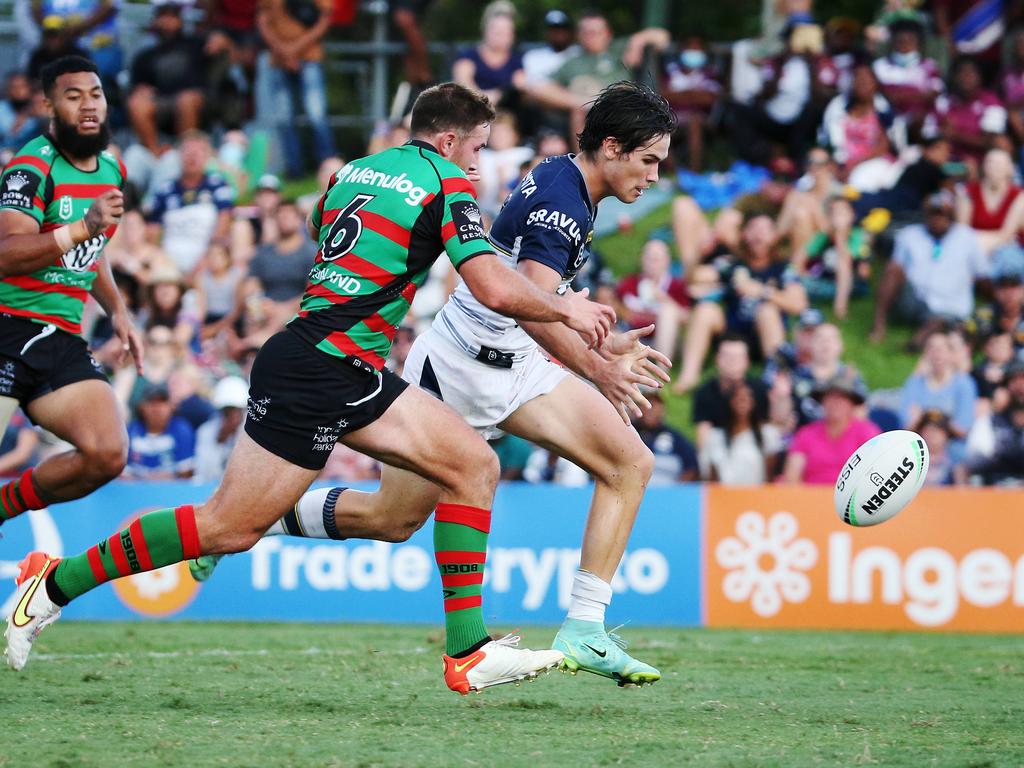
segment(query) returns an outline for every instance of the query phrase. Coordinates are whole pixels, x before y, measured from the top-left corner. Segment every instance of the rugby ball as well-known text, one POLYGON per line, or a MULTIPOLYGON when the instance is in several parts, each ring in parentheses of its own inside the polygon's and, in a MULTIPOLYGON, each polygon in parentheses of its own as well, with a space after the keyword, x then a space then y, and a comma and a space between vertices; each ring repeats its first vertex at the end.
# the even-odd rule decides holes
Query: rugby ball
POLYGON ((834 495, 835 510, 842 521, 852 526, 869 526, 876 525, 892 518, 912 501, 924 484, 929 466, 929 451, 923 438, 913 431, 895 430, 878 435, 861 445, 846 462, 835 484, 834 495))

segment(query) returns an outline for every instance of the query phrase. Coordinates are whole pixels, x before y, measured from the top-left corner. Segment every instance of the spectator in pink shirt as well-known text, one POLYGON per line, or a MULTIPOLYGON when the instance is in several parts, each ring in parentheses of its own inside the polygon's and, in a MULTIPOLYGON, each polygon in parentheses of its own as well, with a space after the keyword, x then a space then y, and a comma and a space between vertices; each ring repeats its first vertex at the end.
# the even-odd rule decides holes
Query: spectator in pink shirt
POLYGON ((858 409, 866 401, 866 393, 854 376, 840 375, 825 382, 815 394, 822 402, 823 414, 822 418, 797 430, 790 445, 783 472, 783 482, 826 485, 834 484, 845 461, 862 443, 881 432, 876 425, 858 415, 858 409))
POLYGON ((981 71, 976 61, 969 58, 962 58, 953 63, 950 92, 936 100, 934 113, 932 117, 943 135, 952 142, 954 158, 978 164, 987 150, 997 146, 1012 150, 1011 144, 1005 134, 1007 129, 1007 111, 996 94, 982 87, 981 71))

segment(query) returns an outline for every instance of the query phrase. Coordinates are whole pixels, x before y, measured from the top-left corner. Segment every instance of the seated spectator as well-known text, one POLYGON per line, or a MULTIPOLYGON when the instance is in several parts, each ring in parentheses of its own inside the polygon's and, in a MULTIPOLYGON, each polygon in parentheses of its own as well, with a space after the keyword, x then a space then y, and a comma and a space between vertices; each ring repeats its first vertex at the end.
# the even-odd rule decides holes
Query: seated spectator
POLYGON ((416 337, 416 330, 410 325, 401 325, 396 331, 386 365, 392 372, 401 377, 403 373, 405 364, 412 345, 416 337))
POLYGON ((517 87, 528 89, 550 79, 564 63, 580 53, 580 48, 575 43, 575 33, 572 21, 564 11, 555 9, 547 12, 544 17, 544 45, 525 52, 522 57, 523 83, 517 87))
POLYGON ((523 481, 523 474, 535 447, 529 441, 514 435, 506 434, 496 440, 488 443, 498 456, 501 473, 501 480, 508 481, 523 481))
POLYGON ((323 69, 323 39, 331 26, 332 0, 312 0, 297 3, 286 0, 260 0, 257 13, 257 28, 268 50, 266 56, 261 57, 259 70, 269 92, 268 119, 277 129, 289 178, 300 177, 307 170, 296 128, 294 102, 299 101, 313 134, 313 143, 318 163, 335 154, 333 134, 328 119, 327 98, 323 69))
POLYGON ((885 337, 889 312, 894 309, 901 320, 919 329, 915 341, 918 345, 927 331, 949 320, 962 321, 971 315, 974 303, 973 294, 975 281, 988 279, 988 267, 977 238, 970 228, 953 221, 954 198, 949 192, 938 192, 927 199, 925 207, 926 223, 911 225, 900 231, 896 238, 894 253, 880 280, 873 328, 870 339, 878 344, 885 337))
POLYGON ((379 480, 381 472, 381 464, 376 460, 345 445, 339 441, 335 445, 324 467, 318 476, 320 481, 333 481, 349 483, 379 480))
MULTIPOLYGON (((0 152, 14 153, 30 140, 47 130, 47 122, 35 115, 33 108, 33 90, 29 78, 22 72, 11 72, 6 79, 5 97, 0 103, 0 152)), ((1 160, 5 165, 10 158, 9 154, 1 160)))
POLYGON ((139 314, 139 324, 148 330, 160 326, 168 328, 172 331, 175 344, 182 349, 188 349, 196 332, 200 318, 185 308, 186 288, 179 272, 175 268, 158 270, 152 273, 145 291, 145 298, 139 314))
POLYGON ((950 89, 948 93, 937 98, 932 117, 942 134, 951 141, 954 159, 965 161, 975 169, 987 150, 997 146, 1009 149, 1011 145, 1006 135, 1007 111, 996 94, 982 87, 982 76, 976 60, 964 57, 957 60, 952 67, 950 89))
POLYGON ((939 66, 934 60, 925 56, 923 52, 924 29, 913 19, 898 18, 888 28, 891 42, 888 54, 875 60, 872 66, 884 95, 898 115, 908 118, 912 123, 919 124, 931 111, 937 97, 944 92, 945 87, 939 66))
MULTIPOLYGON (((860 374, 854 367, 843 362, 842 357, 844 348, 842 336, 838 327, 830 323, 819 323, 811 332, 810 355, 808 360, 791 368, 780 368, 777 357, 766 366, 764 376, 765 383, 774 390, 779 376, 788 376, 796 426, 802 426, 820 419, 823 415, 821 403, 816 393, 829 381, 838 377, 849 379, 856 388, 866 390, 866 386, 860 374)), ((773 423, 779 417, 773 414, 773 423)))
POLYGON ((83 47, 79 45, 75 37, 67 35, 65 31, 69 26, 64 18, 59 16, 49 16, 42 25, 40 44, 32 53, 27 64, 27 73, 32 81, 38 81, 43 67, 50 63, 66 56, 78 56, 89 59, 88 54, 83 47))
POLYGON ((659 80, 659 90, 673 108, 678 121, 679 128, 672 142, 685 146, 690 170, 698 173, 702 167, 704 136, 707 130, 712 109, 722 91, 719 74, 709 64, 705 42, 699 35, 691 35, 684 43, 681 51, 664 62, 659 80))
MULTIPOLYGON (((251 205, 238 207, 233 210, 234 218, 231 228, 231 252, 238 263, 247 265, 258 247, 275 242, 278 238, 275 220, 277 209, 282 199, 281 190, 281 182, 277 176, 268 173, 261 175, 256 183, 251 205)), ((317 194, 312 204, 315 205, 321 195, 317 194)))
POLYGON ((296 202, 304 219, 308 217, 321 197, 326 191, 334 175, 344 167, 346 163, 342 157, 335 155, 324 159, 320 164, 317 171, 317 190, 301 195, 296 202))
POLYGON ((950 456, 950 443, 955 434, 948 415, 940 410, 930 409, 922 412, 912 429, 922 436, 929 450, 929 467, 925 482, 928 486, 940 486, 961 485, 967 483, 967 472, 965 467, 950 456))
POLYGON ((522 78, 523 56, 515 50, 516 38, 516 7, 507 0, 495 0, 484 8, 481 23, 482 36, 479 45, 460 50, 452 66, 452 79, 460 85, 485 93, 494 107, 513 108, 517 100, 514 82, 522 78))
MULTIPOLYGON (((167 378, 167 386, 174 409, 174 415, 183 419, 196 431, 216 414, 216 409, 207 397, 208 393, 209 378, 196 365, 186 364, 175 368, 167 378)), ((215 371, 217 375, 224 375, 223 369, 215 371)))
POLYGON ((793 332, 793 342, 788 341, 778 348, 774 356, 766 360, 764 379, 770 384, 773 380, 776 372, 793 370, 800 366, 809 365, 814 357, 813 350, 814 338, 816 329, 826 321, 821 311, 813 307, 809 307, 798 315, 793 332))
POLYGON ((737 208, 729 207, 719 210, 712 223, 694 199, 686 194, 673 198, 671 218, 673 235, 685 275, 691 275, 696 267, 711 258, 722 250, 735 251, 740 245, 740 233, 743 223, 743 215, 737 208))
POLYGON ((664 422, 665 407, 660 392, 654 391, 645 394, 652 406, 633 422, 641 439, 654 456, 654 468, 648 484, 652 486, 660 486, 699 480, 697 456, 694 447, 686 437, 664 422))
POLYGON ((478 168, 479 180, 475 182, 478 203, 485 214, 492 218, 496 215, 510 192, 510 186, 518 179, 521 166, 534 157, 534 150, 523 143, 514 115, 510 111, 500 110, 491 124, 491 133, 487 145, 480 150, 478 168))
POLYGON ((137 407, 137 418, 128 425, 129 449, 128 461, 124 473, 125 478, 158 481, 189 478, 194 471, 195 432, 186 421, 173 415, 174 409, 166 386, 150 384, 144 390, 137 407))
MULTIPOLYGON (((970 454, 967 463, 967 468, 971 475, 979 476, 985 484, 1018 487, 1024 483, 1024 400, 1011 399, 1004 410, 991 417, 991 443, 987 450, 970 454)), ((1024 380, 1024 375, 1015 377, 1024 380)))
POLYGON ((13 414, 7 424, 0 441, 0 477, 8 477, 19 476, 26 470, 34 465, 34 461, 40 441, 39 433, 22 411, 18 409, 13 414))
POLYGON ((149 238, 160 245, 185 277, 187 283, 191 284, 204 254, 212 241, 228 242, 235 193, 221 174, 207 172, 207 165, 213 156, 208 136, 196 132, 183 136, 180 144, 181 170, 179 178, 161 186, 146 206, 144 213, 149 226, 149 238))
POLYGON ((984 412, 1000 409, 1005 403, 1006 393, 1004 387, 1007 369, 1016 357, 1011 333, 996 331, 985 338, 982 350, 982 359, 972 370, 971 375, 977 390, 979 407, 984 412))
POLYGON ((641 269, 639 273, 625 276, 618 284, 616 308, 620 321, 632 329, 655 326, 653 347, 670 357, 674 355, 678 333, 689 317, 690 298, 684 281, 670 273, 672 256, 668 244, 662 240, 653 237, 645 243, 641 252, 641 269))
POLYGON ((848 457, 864 442, 881 433, 876 425, 858 416, 859 409, 865 402, 867 394, 852 376, 839 376, 820 386, 816 393, 822 404, 822 418, 797 430, 790 445, 782 476, 783 481, 790 484, 833 485, 848 457))
POLYGON ((915 222, 927 198, 943 189, 951 179, 945 168, 951 157, 951 143, 938 133, 924 140, 920 158, 906 167, 892 187, 872 193, 862 194, 853 202, 858 220, 862 220, 879 208, 885 211, 885 223, 873 231, 881 231, 891 218, 912 218, 915 222))
POLYGON ((805 164, 805 173, 786 194, 777 220, 780 236, 788 239, 794 252, 804 247, 816 233, 825 230, 827 226, 826 205, 829 200, 844 193, 843 186, 839 178, 838 169, 828 150, 823 147, 814 147, 807 152, 805 164))
POLYGON ((196 293, 197 313, 202 323, 201 334, 202 338, 208 338, 216 335, 227 327, 235 305, 235 299, 240 282, 244 279, 245 272, 242 268, 233 265, 227 247, 220 243, 213 243, 207 251, 196 281, 196 293))
POLYGON ((754 394, 750 386, 741 382, 734 387, 729 394, 729 413, 727 426, 712 428, 699 457, 703 479, 727 485, 760 485, 771 481, 775 475, 780 452, 784 449, 781 436, 774 426, 764 422, 757 412, 754 394))
POLYGON ((965 329, 971 338, 975 348, 980 347, 988 337, 994 334, 1006 333, 1010 335, 1014 354, 1024 350, 1024 289, 1021 273, 1013 272, 996 272, 994 283, 994 301, 980 306, 965 324, 965 329))
POLYGON ((229 457, 240 432, 246 411, 248 399, 248 386, 244 379, 237 376, 228 376, 218 382, 213 393, 212 404, 217 410, 217 414, 200 426, 196 433, 195 450, 195 481, 200 483, 217 482, 221 479, 229 457))
POLYGON ((156 325, 146 331, 143 375, 138 375, 133 365, 125 365, 115 371, 112 382, 115 393, 126 414, 133 413, 147 385, 166 385, 172 373, 187 365, 187 357, 183 349, 175 341, 172 329, 163 325, 156 325))
POLYGON ((1009 61, 1005 66, 1000 80, 1001 94, 1007 111, 1009 135, 1018 147, 1024 142, 1024 28, 1018 28, 1013 32, 1009 49, 1009 61))
POLYGON ((126 210, 116 231, 104 250, 104 254, 113 268, 131 276, 142 285, 148 284, 154 272, 165 272, 178 269, 168 255, 158 246, 147 240, 147 224, 140 210, 126 210))
MULTIPOLYGON (((1018 232, 1024 224, 1024 197, 1019 186, 1014 183, 1015 168, 1010 152, 997 148, 988 151, 983 158, 980 179, 969 181, 958 190, 956 216, 959 223, 969 226, 975 231, 983 251, 990 256, 999 248, 1009 244, 1014 249, 1020 248, 1014 242, 1018 232)), ((1018 259, 1024 266, 1024 253, 1018 259)))
POLYGON ((900 416, 905 427, 910 430, 924 411, 932 409, 938 410, 949 416, 953 433, 958 438, 965 438, 974 418, 977 389, 974 381, 968 373, 957 370, 949 334, 941 329, 930 333, 924 340, 923 351, 917 372, 909 377, 902 388, 900 406, 900 416))
POLYGON ((158 39, 154 45, 140 49, 131 63, 131 89, 127 102, 129 119, 138 142, 155 157, 163 151, 160 138, 161 130, 180 137, 200 127, 208 71, 205 41, 200 37, 185 33, 182 16, 184 1, 172 0, 154 5, 152 29, 158 39))
POLYGON ((695 385, 713 337, 728 330, 744 335, 752 345, 756 343, 763 357, 770 358, 785 341, 785 317, 798 315, 807 305, 806 292, 788 263, 777 258, 778 234, 774 221, 768 215, 755 215, 744 225, 742 246, 737 258, 719 259, 717 265, 718 278, 723 290, 724 306, 709 300, 700 301, 693 309, 685 345, 681 373, 674 387, 678 391, 686 391, 695 385))
POLYGON ((825 25, 825 51, 836 79, 832 85, 836 88, 839 94, 848 94, 853 84, 853 70, 864 57, 861 23, 849 17, 831 17, 825 25))
POLYGON ((645 50, 650 47, 660 52, 666 49, 670 41, 669 32, 659 28, 648 28, 635 33, 627 39, 614 40, 609 20, 601 12, 589 11, 580 16, 577 27, 577 34, 581 52, 568 60, 546 81, 533 86, 524 83, 528 93, 544 106, 570 113, 570 134, 575 145, 575 137, 582 127, 586 104, 598 95, 601 90, 614 82, 632 79, 633 70, 641 64, 645 50))
POLYGON ((896 180, 895 156, 904 140, 904 124, 897 119, 888 102, 879 92, 876 76, 868 63, 864 62, 854 66, 852 87, 849 93, 836 96, 825 109, 820 132, 832 149, 832 156, 841 169, 841 176, 858 191, 867 192, 890 187, 896 180))
POLYGON ((855 225, 855 213, 851 202, 844 197, 834 197, 827 204, 827 228, 816 233, 804 248, 795 251, 792 264, 794 270, 801 280, 811 301, 832 301, 834 314, 840 321, 846 318, 851 296, 865 294, 868 290, 871 254, 868 237, 863 228, 855 225))
POLYGON ((84 49, 86 57, 95 62, 106 87, 114 81, 122 67, 122 55, 118 40, 117 18, 118 12, 118 0, 34 0, 32 4, 33 17, 45 35, 48 25, 61 21, 60 35, 84 49))
POLYGON ((248 278, 239 283, 232 314, 225 318, 227 325, 233 325, 240 317, 244 320, 244 337, 239 341, 241 348, 258 348, 272 335, 283 328, 297 310, 316 256, 316 247, 306 233, 305 224, 295 204, 289 201, 279 204, 275 218, 279 238, 276 243, 260 246, 250 263, 248 278))
POLYGON ((741 335, 726 333, 719 339, 715 360, 717 373, 694 391, 692 412, 697 448, 702 449, 712 428, 727 428, 730 413, 729 394, 739 383, 749 385, 754 394, 759 419, 764 420, 768 414, 768 401, 766 388, 763 383, 749 375, 750 362, 749 345, 746 339, 741 335))

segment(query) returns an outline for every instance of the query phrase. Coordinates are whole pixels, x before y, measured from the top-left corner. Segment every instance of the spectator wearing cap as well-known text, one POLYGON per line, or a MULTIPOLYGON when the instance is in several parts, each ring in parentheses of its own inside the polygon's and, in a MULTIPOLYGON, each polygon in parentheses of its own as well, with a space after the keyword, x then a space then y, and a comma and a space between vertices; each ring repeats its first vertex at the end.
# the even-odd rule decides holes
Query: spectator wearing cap
POLYGON ((138 51, 131 64, 131 89, 127 103, 129 119, 138 142, 155 157, 162 152, 160 130, 181 136, 200 127, 204 101, 204 91, 208 83, 208 59, 203 38, 185 33, 182 13, 185 3, 178 0, 167 2, 153 3, 154 13, 152 28, 157 38, 156 44, 138 51))
POLYGON ((620 320, 631 329, 636 329, 654 326, 654 347, 668 356, 674 356, 678 334, 689 318, 690 297, 684 280, 671 274, 672 255, 668 243, 658 238, 650 238, 641 249, 641 272, 623 277, 616 287, 616 309, 620 320))
POLYGON ((105 83, 109 82, 118 75, 122 66, 122 55, 118 40, 117 22, 118 0, 32 0, 32 16, 44 34, 59 20, 59 35, 84 49, 88 58, 95 62, 105 83))
POLYGON ((989 336, 1005 333, 1009 335, 1015 353, 1024 350, 1024 287, 1021 272, 1012 271, 997 271, 994 276, 993 301, 979 306, 971 317, 965 324, 965 328, 976 348, 982 346, 989 336))
POLYGON ((898 114, 918 123, 930 112, 936 99, 945 89, 941 71, 937 63, 923 54, 924 30, 918 22, 907 18, 899 18, 887 27, 891 40, 888 54, 875 60, 872 66, 884 95, 898 114))
POLYGON ((780 453, 783 449, 782 437, 774 425, 765 422, 758 412, 753 390, 746 382, 740 382, 730 390, 728 400, 729 408, 726 426, 711 429, 700 453, 699 460, 703 479, 727 485, 761 485, 775 477, 780 453))
POLYGON ((816 393, 822 404, 822 418, 800 428, 793 437, 785 463, 782 477, 784 482, 825 485, 833 484, 847 459, 862 443, 881 433, 875 424, 858 416, 859 409, 865 402, 867 393, 851 375, 841 375, 833 378, 819 387, 816 393))
POLYGON ((251 204, 247 206, 239 206, 234 209, 234 223, 232 227, 231 248, 235 260, 242 264, 248 264, 258 247, 276 242, 279 236, 275 220, 277 209, 282 200, 281 185, 280 179, 274 174, 267 173, 261 175, 255 185, 251 204))
POLYGON ((144 207, 151 242, 158 243, 182 273, 187 283, 192 284, 195 273, 201 265, 201 258, 213 240, 228 242, 235 199, 235 193, 230 184, 218 173, 208 171, 207 167, 212 158, 212 150, 209 139, 205 134, 195 131, 182 137, 180 144, 181 172, 178 178, 161 185, 144 207))
POLYGON ((174 416, 174 408, 165 384, 147 384, 136 409, 138 417, 128 425, 129 453, 125 474, 125 478, 161 481, 190 478, 194 471, 195 432, 185 420, 174 416))
POLYGON ((943 191, 929 197, 925 206, 925 223, 907 226, 897 234, 892 260, 888 263, 880 281, 871 340, 877 343, 885 337, 889 313, 894 310, 901 320, 919 329, 914 341, 919 344, 927 332, 948 320, 963 321, 973 313, 975 282, 988 280, 989 267, 976 235, 969 227, 954 222, 954 199, 951 193, 943 191))
POLYGON ((217 410, 216 414, 203 424, 196 432, 195 465, 194 480, 199 483, 218 482, 223 475, 224 470, 243 423, 248 400, 248 386, 243 378, 236 376, 229 376, 220 380, 214 389, 212 403, 217 410))
POLYGON ((1011 150, 1012 146, 1006 134, 1007 128, 1007 112, 997 94, 982 87, 982 76, 977 61, 966 56, 954 61, 951 71, 951 80, 949 92, 939 97, 929 118, 950 141, 952 145, 954 158, 970 163, 973 168, 977 167, 986 151, 997 146, 1011 150))
POLYGON ((42 68, 49 63, 66 56, 80 56, 84 58, 89 58, 88 54, 74 36, 68 36, 64 31, 69 27, 63 16, 51 15, 40 24, 41 34, 39 46, 32 52, 27 64, 27 73, 32 81, 38 81, 42 68))
POLYGON ((695 426, 696 445, 698 449, 702 448, 712 428, 726 428, 729 422, 729 394, 740 383, 749 385, 754 395, 759 418, 766 419, 768 414, 768 400, 766 388, 762 382, 749 375, 750 362, 749 345, 743 335, 727 333, 720 338, 715 358, 716 374, 695 390, 693 400, 692 420, 695 426))
POLYGON ((572 20, 563 10, 551 9, 544 15, 544 45, 525 52, 522 57, 523 85, 528 88, 548 80, 567 61, 580 53, 580 47, 574 42, 575 36, 572 20))
POLYGON ((243 348, 259 348, 266 339, 281 329, 297 310, 316 256, 316 247, 306 233, 303 219, 295 203, 287 200, 278 206, 274 219, 278 234, 277 242, 260 246, 249 264, 248 277, 238 284, 233 311, 226 319, 226 325, 233 326, 241 317, 244 333, 240 343, 243 348))
POLYGON ((677 392, 686 391, 695 385, 712 339, 726 330, 741 334, 758 347, 764 358, 770 358, 785 341, 785 324, 787 316, 796 316, 808 306, 806 291, 788 261, 778 257, 779 234, 774 220, 766 214, 758 214, 751 217, 743 227, 741 245, 735 257, 718 259, 716 269, 725 305, 709 300, 699 301, 693 310, 684 348, 681 372, 674 387, 677 392))
POLYGON ((306 0, 299 2, 284 0, 260 0, 257 15, 257 27, 269 51, 260 57, 258 77, 265 79, 270 104, 266 104, 268 120, 277 128, 288 175, 293 178, 301 176, 307 169, 294 121, 296 100, 301 103, 303 112, 310 125, 317 162, 335 154, 333 135, 328 121, 327 100, 323 70, 323 39, 331 25, 332 0, 306 0))
POLYGON ((691 35, 684 41, 679 52, 664 59, 659 76, 659 90, 673 108, 679 127, 675 138, 686 148, 689 168, 695 173, 701 170, 705 135, 713 108, 722 92, 721 80, 717 71, 709 64, 706 43, 700 35, 691 35))
POLYGON ((967 472, 964 466, 952 458, 950 454, 951 441, 956 437, 947 413, 936 409, 929 409, 922 412, 911 429, 922 436, 929 450, 929 469, 925 481, 926 485, 937 486, 961 485, 967 482, 967 472))
POLYGON ((869 289, 871 244, 864 229, 856 224, 856 216, 852 203, 844 197, 836 196, 829 199, 826 206, 827 223, 825 228, 817 232, 804 247, 795 251, 792 266, 801 279, 811 301, 831 301, 836 319, 843 320, 848 315, 850 296, 864 295, 869 289))
POLYGON ((660 392, 654 391, 646 394, 651 406, 633 423, 642 441, 654 455, 654 468, 648 485, 661 486, 682 482, 699 480, 699 470, 696 452, 693 445, 686 437, 666 423, 664 419, 665 407, 660 392))
POLYGON ((900 414, 902 423, 910 430, 925 410, 935 409, 949 415, 954 436, 964 438, 973 423, 977 396, 977 386, 969 374, 957 369, 949 333, 944 330, 934 330, 924 338, 923 350, 917 373, 912 374, 903 385, 900 401, 900 414))
POLYGON ((496 0, 487 5, 484 9, 481 21, 482 40, 475 46, 460 50, 452 66, 452 79, 461 85, 484 93, 495 107, 510 109, 516 105, 517 97, 514 82, 523 78, 523 65, 522 56, 516 49, 516 7, 508 0, 496 0))

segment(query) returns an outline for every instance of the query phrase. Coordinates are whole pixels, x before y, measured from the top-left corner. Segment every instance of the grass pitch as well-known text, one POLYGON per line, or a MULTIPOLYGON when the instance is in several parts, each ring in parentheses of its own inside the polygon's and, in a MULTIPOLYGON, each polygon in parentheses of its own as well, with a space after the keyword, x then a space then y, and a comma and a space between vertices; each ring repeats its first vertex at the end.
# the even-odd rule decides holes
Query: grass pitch
MULTIPOLYGON (((464 698, 446 691, 440 678, 440 636, 424 627, 330 625, 166 624, 92 624, 67 622, 46 630, 24 672, 0 671, 0 766, 377 766, 681 766, 800 766, 804 765, 1011 766, 1024 764, 1024 666, 1019 638, 1001 636, 628 629, 636 654, 660 667, 666 677, 651 689, 620 689, 602 677, 553 674, 521 687, 507 685, 464 698)), ((551 631, 529 627, 524 636, 537 647, 550 640, 551 631)))

